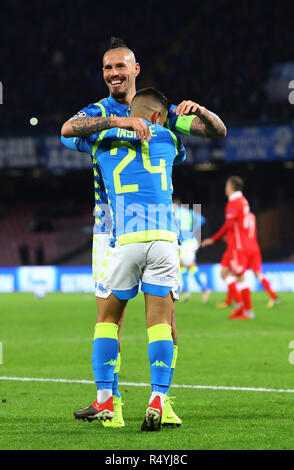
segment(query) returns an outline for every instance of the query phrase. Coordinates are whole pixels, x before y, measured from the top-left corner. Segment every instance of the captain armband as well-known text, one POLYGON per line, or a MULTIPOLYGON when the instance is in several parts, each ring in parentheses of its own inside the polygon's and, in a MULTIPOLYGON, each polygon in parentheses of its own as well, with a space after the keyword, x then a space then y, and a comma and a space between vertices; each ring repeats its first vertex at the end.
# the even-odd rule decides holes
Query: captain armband
POLYGON ((179 132, 190 135, 190 130, 192 122, 195 118, 197 116, 193 115, 184 115, 178 117, 175 125, 175 129, 179 132))

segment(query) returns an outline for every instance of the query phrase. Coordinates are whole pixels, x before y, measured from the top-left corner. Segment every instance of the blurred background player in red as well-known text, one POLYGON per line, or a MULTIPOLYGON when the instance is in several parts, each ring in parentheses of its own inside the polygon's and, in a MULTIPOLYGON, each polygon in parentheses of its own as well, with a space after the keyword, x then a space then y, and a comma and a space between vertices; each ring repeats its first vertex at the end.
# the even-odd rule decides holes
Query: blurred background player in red
POLYGON ((236 301, 235 309, 229 318, 234 319, 247 319, 254 318, 254 314, 252 309, 251 294, 249 286, 244 277, 247 265, 246 236, 246 231, 244 221, 250 210, 248 202, 242 192, 244 185, 243 180, 237 176, 230 176, 226 182, 225 189, 225 194, 229 198, 225 209, 225 222, 218 232, 217 232, 210 238, 205 239, 201 244, 202 247, 209 246, 225 236, 227 243, 227 248, 221 260, 221 275, 227 285, 229 296, 236 301), (237 281, 240 284, 238 289, 237 281))
MULTIPOLYGON (((226 308, 232 305, 235 301, 232 295, 232 292, 227 289, 227 293, 226 300, 223 302, 218 303, 217 302, 216 307, 220 309, 226 308)), ((223 241, 227 243, 227 238, 225 234, 222 239, 223 239, 223 241)))
MULTIPOLYGON (((246 236, 246 241, 247 263, 246 270, 252 270, 257 278, 260 282, 263 287, 267 292, 270 298, 267 305, 270 309, 281 302, 279 298, 272 288, 269 281, 262 272, 262 258, 257 236, 257 228, 256 219, 255 215, 251 211, 244 217, 244 232, 246 236)), ((218 308, 224 308, 230 306, 235 299, 232 292, 228 288, 226 301, 217 305, 218 308)), ((240 289, 240 286, 237 287, 240 289)))
POLYGON ((280 301, 276 294, 271 287, 269 280, 263 275, 262 270, 262 258, 260 249, 257 237, 257 228, 256 219, 255 215, 251 212, 249 212, 244 219, 244 225, 245 233, 247 237, 246 241, 247 261, 247 270, 252 270, 257 278, 260 282, 265 290, 266 290, 270 297, 268 304, 268 307, 271 308, 275 305, 280 302, 280 301))

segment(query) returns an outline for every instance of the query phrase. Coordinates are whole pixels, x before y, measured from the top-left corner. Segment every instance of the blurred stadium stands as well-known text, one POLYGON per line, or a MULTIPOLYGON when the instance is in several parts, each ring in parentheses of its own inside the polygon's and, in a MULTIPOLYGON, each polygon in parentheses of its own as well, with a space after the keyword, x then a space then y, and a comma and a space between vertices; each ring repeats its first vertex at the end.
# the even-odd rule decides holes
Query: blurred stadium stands
POLYGON ((293 112, 286 102, 272 101, 266 85, 270 77, 272 67, 279 63, 293 61, 293 42, 291 16, 286 2, 283 8, 278 0, 239 3, 232 0, 189 1, 182 0, 181 4, 150 1, 140 4, 140 8, 122 6, 118 3, 100 4, 93 0, 76 0, 61 2, 54 0, 39 2, 32 0, 23 3, 17 0, 2 0, 1 5, 1 15, 3 19, 13 17, 13 21, 3 21, 0 33, 8 46, 0 49, 0 64, 10 64, 1 68, 1 80, 4 85, 4 106, 0 112, 6 118, 1 124, 1 129, 23 131, 29 128, 29 117, 37 116, 41 126, 59 131, 60 124, 85 105, 105 96, 106 91, 101 72, 101 60, 111 35, 121 36, 134 51, 142 68, 137 87, 155 85, 164 91, 174 103, 192 97, 221 115, 227 123, 234 124, 238 121, 281 122, 293 118, 293 112))
POLYGON ((68 258, 76 257, 84 249, 89 248, 93 219, 88 206, 82 208, 77 212, 72 210, 66 214, 61 215, 55 210, 53 205, 39 206, 36 204, 23 204, 16 206, 8 206, 0 208, 0 266, 35 265, 67 264, 68 258), (48 213, 48 209, 52 211, 51 217, 48 213))

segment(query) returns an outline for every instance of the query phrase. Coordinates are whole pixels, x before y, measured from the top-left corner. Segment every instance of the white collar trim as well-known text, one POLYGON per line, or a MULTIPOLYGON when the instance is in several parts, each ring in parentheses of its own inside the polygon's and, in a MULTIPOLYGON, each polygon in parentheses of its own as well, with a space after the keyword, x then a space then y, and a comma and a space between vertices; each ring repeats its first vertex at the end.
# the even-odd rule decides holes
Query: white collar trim
POLYGON ((229 202, 230 201, 242 196, 243 195, 242 191, 237 191, 235 192, 229 196, 228 200, 229 198, 229 202))

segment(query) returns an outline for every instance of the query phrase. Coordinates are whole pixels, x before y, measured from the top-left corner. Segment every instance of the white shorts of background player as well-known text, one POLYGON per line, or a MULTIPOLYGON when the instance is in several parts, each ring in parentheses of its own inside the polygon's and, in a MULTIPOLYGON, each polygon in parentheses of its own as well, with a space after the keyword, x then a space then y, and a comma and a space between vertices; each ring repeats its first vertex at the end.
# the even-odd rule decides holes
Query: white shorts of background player
POLYGON ((196 262, 195 257, 196 259, 196 253, 199 247, 199 242, 195 239, 191 239, 189 240, 183 241, 181 245, 180 246, 180 260, 181 266, 187 267, 196 262))

